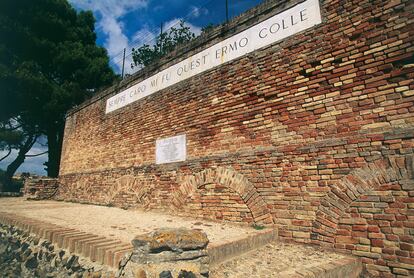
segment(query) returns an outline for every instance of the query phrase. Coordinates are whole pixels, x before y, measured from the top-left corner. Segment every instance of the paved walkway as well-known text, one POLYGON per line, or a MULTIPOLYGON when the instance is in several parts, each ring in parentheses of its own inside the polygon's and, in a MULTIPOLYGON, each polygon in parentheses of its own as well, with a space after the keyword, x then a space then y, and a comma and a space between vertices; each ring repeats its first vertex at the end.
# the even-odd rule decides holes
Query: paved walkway
POLYGON ((27 201, 23 198, 0 198, 0 218, 12 224, 14 218, 17 225, 27 228, 31 226, 30 230, 50 237, 52 242, 56 241, 59 246, 71 250, 100 263, 115 267, 124 253, 132 247, 130 242, 136 235, 146 233, 162 227, 178 228, 183 227, 203 230, 207 235, 210 241, 208 246, 211 259, 216 262, 212 265, 211 278, 267 277, 329 277, 322 275, 336 270, 339 274, 331 277, 357 277, 352 275, 359 266, 357 260, 335 253, 325 251, 309 246, 290 244, 272 241, 274 237, 273 230, 269 229, 258 231, 248 226, 241 226, 204 220, 193 219, 152 212, 133 210, 126 210, 110 207, 51 201, 27 201), (262 246, 262 247, 239 256, 235 257, 235 253, 262 246))
POLYGON ((109 238, 115 238, 124 242, 130 242, 137 235, 149 232, 161 227, 174 228, 183 227, 197 229, 202 229, 207 235, 212 244, 221 244, 261 233, 251 227, 233 225, 225 223, 220 223, 204 220, 191 219, 152 212, 136 210, 125 210, 118 208, 74 203, 51 201, 27 201, 23 198, 0 198, 0 213, 3 212, 11 213, 61 226, 71 228, 109 238))
POLYGON ((308 277, 343 277, 352 278, 358 267, 355 263, 355 259, 350 258, 341 254, 326 251, 310 246, 278 242, 273 242, 262 247, 244 254, 212 268, 210 273, 212 278, 238 278, 243 277, 256 278, 265 278, 276 277, 281 278, 308 277), (329 272, 332 276, 324 276, 329 272))

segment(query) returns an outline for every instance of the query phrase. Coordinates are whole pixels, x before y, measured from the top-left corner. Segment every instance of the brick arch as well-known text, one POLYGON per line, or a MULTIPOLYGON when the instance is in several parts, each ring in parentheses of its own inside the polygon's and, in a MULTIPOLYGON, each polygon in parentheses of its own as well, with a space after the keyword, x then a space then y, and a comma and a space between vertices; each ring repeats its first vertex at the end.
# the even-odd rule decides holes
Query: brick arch
POLYGON ((140 206, 145 208, 149 206, 150 201, 149 196, 154 187, 152 183, 146 178, 141 175, 136 175, 126 174, 116 179, 113 185, 109 189, 109 191, 105 194, 103 202, 106 204, 116 205, 117 206, 127 208, 129 207, 140 206))
POLYGON ((406 155, 404 156, 397 156, 381 159, 368 164, 364 167, 353 171, 344 177, 337 183, 331 187, 331 191, 321 200, 313 224, 311 237, 314 243, 332 246, 340 218, 344 215, 345 211, 350 207, 352 202, 356 201, 359 197, 379 188, 381 185, 398 181, 401 183, 408 182, 414 178, 414 155, 406 155))
POLYGON ((181 179, 179 188, 174 191, 172 198, 172 203, 177 210, 183 207, 187 202, 188 198, 192 196, 199 188, 206 184, 217 183, 226 187, 238 194, 251 212, 255 223, 262 224, 273 224, 272 217, 268 209, 266 204, 253 185, 241 174, 230 168, 219 167, 204 170, 193 175, 186 176, 181 179))

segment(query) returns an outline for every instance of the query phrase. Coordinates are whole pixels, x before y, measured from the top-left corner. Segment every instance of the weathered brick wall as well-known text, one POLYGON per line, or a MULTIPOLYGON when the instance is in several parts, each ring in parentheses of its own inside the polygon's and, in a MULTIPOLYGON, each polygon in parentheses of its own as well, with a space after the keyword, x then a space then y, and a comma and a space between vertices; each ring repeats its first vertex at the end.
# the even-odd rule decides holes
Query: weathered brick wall
POLYGON ((321 1, 323 22, 319 25, 255 52, 184 81, 106 115, 104 102, 110 96, 150 75, 157 67, 164 68, 175 62, 173 55, 186 57, 243 28, 278 12, 299 1, 277 3, 270 1, 231 22, 229 27, 219 27, 208 37, 202 38, 152 67, 101 94, 70 113, 67 118, 60 174, 60 199, 128 207, 133 206, 162 209, 172 212, 222 220, 276 224, 283 239, 320 244, 351 252, 363 258, 372 274, 386 276, 414 274, 414 175, 413 171, 414 123, 414 44, 414 5, 412 1, 328 1, 321 1), (155 165, 155 139, 187 134, 187 161, 163 165, 155 165))
POLYGON ((38 200, 51 199, 57 192, 59 185, 58 179, 54 178, 34 178, 28 177, 30 178, 25 179, 23 190, 23 194, 27 199, 32 200, 38 200))

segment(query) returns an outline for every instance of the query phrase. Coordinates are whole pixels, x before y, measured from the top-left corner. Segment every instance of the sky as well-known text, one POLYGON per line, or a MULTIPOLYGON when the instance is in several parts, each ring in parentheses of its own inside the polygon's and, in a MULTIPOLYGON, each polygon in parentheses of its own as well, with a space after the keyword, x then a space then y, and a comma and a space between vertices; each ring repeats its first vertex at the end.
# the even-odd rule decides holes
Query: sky
MULTIPOLYGON (((182 18, 196 35, 201 33, 201 28, 210 24, 219 24, 224 22, 226 18, 226 0, 123 0, 68 0, 76 10, 91 10, 96 18, 95 29, 97 36, 97 44, 105 48, 110 58, 110 64, 117 73, 121 73, 123 49, 126 48, 125 72, 131 74, 137 69, 131 69, 132 58, 130 54, 133 47, 137 48, 144 44, 152 44, 159 33, 162 23, 164 31, 177 24, 182 18)), ((47 161, 47 154, 39 156, 27 158, 17 172, 29 172, 41 175, 46 175, 43 163, 47 161)), ((264 0, 228 0, 229 19, 236 16, 262 2, 264 0)), ((44 152, 47 148, 45 138, 40 138, 39 142, 35 144, 28 154, 36 154, 44 152)), ((0 169, 4 170, 18 152, 14 150, 8 158, 0 162, 0 169)), ((0 158, 4 155, 1 151, 0 158)))

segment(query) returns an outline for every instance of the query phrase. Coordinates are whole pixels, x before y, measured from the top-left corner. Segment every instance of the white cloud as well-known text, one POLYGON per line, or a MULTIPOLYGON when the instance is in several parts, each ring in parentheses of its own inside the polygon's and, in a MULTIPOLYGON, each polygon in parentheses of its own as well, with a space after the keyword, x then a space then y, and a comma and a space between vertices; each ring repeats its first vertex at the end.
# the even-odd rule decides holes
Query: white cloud
POLYGON ((70 0, 70 2, 80 9, 87 10, 91 10, 95 12, 100 12, 102 15, 111 16, 115 18, 119 18, 129 12, 137 10, 146 7, 148 3, 148 0, 98 0, 100 1, 92 0, 70 0))
POLYGON ((147 25, 140 29, 141 30, 136 31, 132 37, 132 41, 134 42, 134 47, 136 48, 141 46, 144 44, 151 44, 155 42, 155 39, 158 34, 159 31, 157 30, 151 30, 147 25))
MULTIPOLYGON (((139 70, 139 66, 131 69, 132 60, 131 49, 139 47, 144 44, 152 45, 155 41, 156 36, 159 34, 159 26, 151 28, 147 24, 138 30, 129 39, 125 33, 125 27, 122 21, 122 17, 128 13, 147 7, 149 0, 73 0, 69 1, 76 7, 85 10, 92 10, 95 14, 99 14, 99 19, 97 23, 97 28, 107 36, 103 46, 106 48, 111 59, 111 63, 115 66, 117 71, 120 73, 122 68, 123 53, 123 49, 126 48, 125 71, 126 74, 131 74, 139 70)), ((198 17, 207 14, 208 10, 204 8, 198 8, 192 5, 191 10, 191 17, 198 17)), ((163 29, 166 31, 173 26, 177 27, 181 18, 174 18, 164 24, 163 29)), ((197 35, 201 34, 201 28, 185 21, 185 25, 189 27, 191 31, 197 35)))
MULTIPOLYGON (((165 30, 167 30, 171 28, 172 27, 177 27, 179 26, 179 22, 183 19, 181 18, 175 18, 165 23, 164 26, 165 30)), ((201 27, 194 25, 186 21, 184 25, 190 28, 190 32, 191 30, 197 37, 201 32, 201 27)))
POLYGON ((191 9, 190 13, 191 15, 192 16, 196 18, 200 16, 200 8, 196 7, 197 6, 192 6, 191 9))
POLYGON ((199 16, 206 15, 209 13, 208 9, 203 7, 200 8, 195 6, 191 6, 190 8, 190 12, 189 12, 188 16, 194 18, 198 18, 199 16))
MULTIPOLYGON (((128 13, 147 7, 148 0, 101 0, 97 1, 91 0, 69 0, 76 7, 85 10, 90 10, 100 15, 100 19, 97 23, 97 26, 107 37, 103 46, 107 49, 109 55, 113 60, 119 71, 121 71, 122 65, 122 52, 124 48, 130 49, 128 37, 125 35, 123 23, 121 22, 120 18, 128 13)), ((129 56, 125 63, 125 67, 126 73, 131 73, 130 66, 129 66, 132 60, 129 56)))

